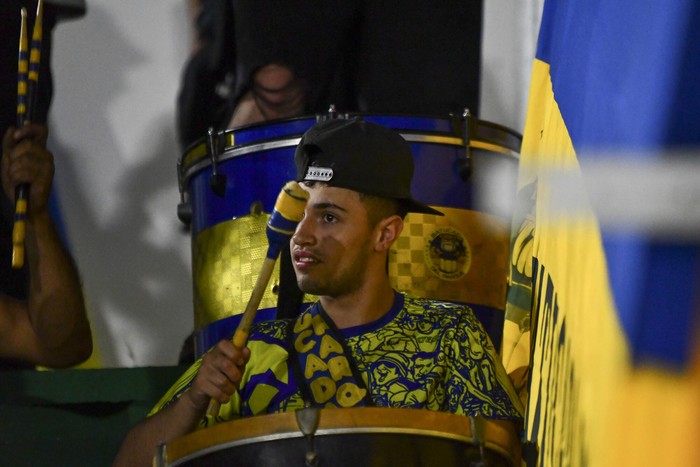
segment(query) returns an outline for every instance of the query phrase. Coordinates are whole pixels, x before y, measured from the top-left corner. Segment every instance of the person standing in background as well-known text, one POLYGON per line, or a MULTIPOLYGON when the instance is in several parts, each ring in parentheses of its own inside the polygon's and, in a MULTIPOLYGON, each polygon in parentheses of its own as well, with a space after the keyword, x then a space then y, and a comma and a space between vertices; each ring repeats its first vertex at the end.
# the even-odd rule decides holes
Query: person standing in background
POLYGON ((341 112, 390 113, 445 116, 451 113, 461 114, 466 107, 476 117, 479 110, 483 0, 446 0, 436 3, 414 0, 396 0, 375 2, 360 0, 297 1, 263 0, 190 0, 195 36, 190 57, 184 68, 177 103, 177 125, 181 147, 185 148, 205 135, 208 127, 220 130, 261 122, 323 112, 332 104, 341 112))

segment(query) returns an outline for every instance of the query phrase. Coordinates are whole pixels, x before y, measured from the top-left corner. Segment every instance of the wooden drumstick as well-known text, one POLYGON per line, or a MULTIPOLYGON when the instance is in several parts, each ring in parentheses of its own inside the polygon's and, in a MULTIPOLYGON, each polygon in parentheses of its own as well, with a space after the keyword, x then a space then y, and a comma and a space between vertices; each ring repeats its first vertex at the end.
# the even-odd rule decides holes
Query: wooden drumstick
MULTIPOLYGON (((31 50, 28 55, 26 8, 21 8, 21 21, 18 66, 18 89, 17 122, 18 128, 32 121, 37 98, 40 60, 41 54, 41 45, 43 34, 43 2, 39 0, 37 4, 36 16, 32 36, 31 50)), ((26 233, 26 216, 28 205, 29 183, 21 183, 16 190, 16 203, 12 239, 13 244, 12 261, 12 267, 16 269, 22 268, 24 264, 24 245, 26 233)))
MULTIPOLYGON (((277 199, 266 228, 266 233, 269 245, 266 256, 249 300, 231 342, 235 347, 241 349, 245 346, 259 305, 275 266, 276 261, 285 242, 289 241, 302 217, 309 195, 297 182, 291 181, 286 183, 280 192, 277 199)), ((219 402, 212 399, 207 411, 208 415, 217 415, 219 408, 219 402)))

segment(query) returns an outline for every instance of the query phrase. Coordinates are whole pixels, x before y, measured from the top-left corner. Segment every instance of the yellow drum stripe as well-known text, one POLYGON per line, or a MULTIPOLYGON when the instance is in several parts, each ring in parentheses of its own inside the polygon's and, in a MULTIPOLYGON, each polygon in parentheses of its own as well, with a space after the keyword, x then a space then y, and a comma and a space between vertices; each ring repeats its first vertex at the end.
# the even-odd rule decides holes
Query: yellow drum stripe
MULTIPOLYGON (((218 224, 201 232, 193 242, 193 265, 195 328, 199 330, 204 326, 220 319, 242 313, 247 304, 266 255, 268 245, 265 231, 269 214, 253 215, 252 214, 218 224)), ((278 285, 279 265, 277 263, 271 280, 260 304, 261 309, 276 307, 277 301, 276 289, 278 285)))
POLYGON ((198 160, 207 156, 209 152, 205 143, 202 143, 197 145, 188 152, 185 156, 183 160, 183 167, 189 167, 192 165, 198 160))
POLYGON ((407 216, 403 232, 390 251, 389 274, 393 285, 399 290, 421 297, 470 303, 504 310, 508 259, 509 222, 496 216, 464 209, 438 207, 446 216, 412 213, 407 216))
POLYGON ((470 140, 470 147, 478 149, 481 149, 499 153, 513 156, 518 158, 519 153, 503 146, 495 144, 477 140, 470 140))

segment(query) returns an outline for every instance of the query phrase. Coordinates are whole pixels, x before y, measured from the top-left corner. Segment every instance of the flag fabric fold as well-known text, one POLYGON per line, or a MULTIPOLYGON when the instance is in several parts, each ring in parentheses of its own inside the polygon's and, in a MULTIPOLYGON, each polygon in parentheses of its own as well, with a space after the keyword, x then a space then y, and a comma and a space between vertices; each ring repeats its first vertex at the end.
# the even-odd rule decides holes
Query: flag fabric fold
POLYGON ((505 365, 528 407, 524 439, 537 445, 538 453, 531 465, 657 465, 660 448, 670 465, 692 465, 700 462, 700 454, 688 440, 688 432, 700 436, 698 405, 686 406, 692 395, 700 396, 700 375, 697 362, 700 291, 700 227, 683 235, 649 230, 631 222, 632 214, 660 199, 668 202, 660 211, 645 214, 664 222, 679 211, 674 204, 688 202, 689 189, 669 183, 653 185, 635 198, 628 195, 637 180, 655 180, 654 164, 671 165, 700 158, 700 5, 690 0, 625 2, 621 1, 546 0, 533 68, 521 154, 517 207, 513 222, 511 264, 502 351, 505 365), (618 171, 605 185, 593 176, 592 166, 618 171), (616 203, 623 206, 610 222, 600 213, 616 203), (631 431, 631 420, 643 427, 631 431), (674 427, 659 434, 660 425, 674 427), (646 168, 645 178, 634 175, 646 168), (600 202, 599 193, 610 194, 600 202))

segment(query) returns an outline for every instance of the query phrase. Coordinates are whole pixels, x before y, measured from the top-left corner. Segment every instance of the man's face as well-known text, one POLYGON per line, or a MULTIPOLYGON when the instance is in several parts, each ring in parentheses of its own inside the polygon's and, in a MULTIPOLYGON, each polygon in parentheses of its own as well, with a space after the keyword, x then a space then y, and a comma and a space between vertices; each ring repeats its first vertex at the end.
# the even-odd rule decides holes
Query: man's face
POLYGON ((366 208, 356 191, 316 184, 312 187, 303 186, 310 194, 303 216, 290 243, 293 264, 300 289, 306 293, 336 297, 347 295, 358 290, 363 284, 369 255, 373 248, 371 231, 368 222, 366 208))

